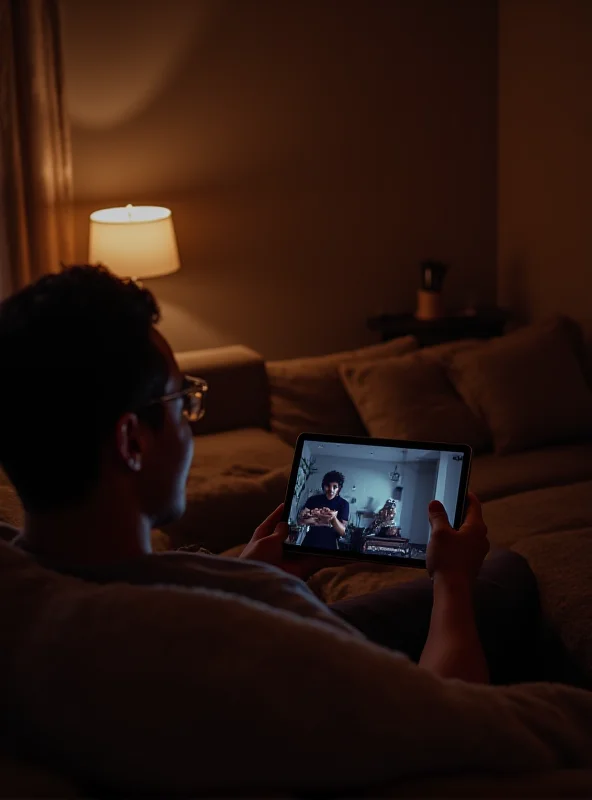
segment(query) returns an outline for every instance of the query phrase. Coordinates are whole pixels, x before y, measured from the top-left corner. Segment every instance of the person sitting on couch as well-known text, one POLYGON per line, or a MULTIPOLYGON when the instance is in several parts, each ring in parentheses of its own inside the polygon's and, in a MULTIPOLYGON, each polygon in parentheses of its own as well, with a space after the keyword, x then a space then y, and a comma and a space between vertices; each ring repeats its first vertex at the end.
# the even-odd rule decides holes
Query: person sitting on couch
POLYGON ((430 578, 325 606, 302 581, 320 564, 306 559, 282 560, 282 543, 289 533, 278 508, 260 525, 238 560, 204 553, 151 553, 151 531, 183 515, 186 502, 186 481, 195 446, 190 425, 203 414, 206 382, 182 376, 168 342, 156 328, 160 312, 152 293, 134 283, 119 280, 105 268, 82 265, 42 278, 0 304, 0 370, 5 384, 0 397, 0 463, 16 489, 25 511, 24 529, 13 542, 47 568, 98 583, 121 582, 206 588, 237 595, 295 614, 408 654, 419 666, 441 676, 476 682, 521 680, 539 616, 536 582, 525 561, 511 552, 482 564, 490 546, 478 499, 471 495, 466 521, 458 532, 451 528, 442 504, 433 501, 428 509, 432 532, 426 561, 430 578))
POLYGON ((338 550, 338 540, 345 535, 346 525, 349 519, 349 503, 340 495, 345 479, 344 475, 338 471, 332 470, 325 474, 322 481, 322 493, 309 497, 298 517, 299 524, 310 526, 302 542, 302 546, 338 550))

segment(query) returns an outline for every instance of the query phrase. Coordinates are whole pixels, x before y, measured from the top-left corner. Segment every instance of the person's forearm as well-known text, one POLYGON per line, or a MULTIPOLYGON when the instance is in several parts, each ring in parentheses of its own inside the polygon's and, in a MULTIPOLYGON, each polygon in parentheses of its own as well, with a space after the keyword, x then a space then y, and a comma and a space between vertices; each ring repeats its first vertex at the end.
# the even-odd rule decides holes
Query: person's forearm
POLYGON ((340 521, 336 518, 334 518, 332 522, 332 525, 334 529, 338 532, 339 536, 344 536, 345 534, 345 524, 340 521))
POLYGON ((463 578, 450 578, 436 575, 434 579, 434 599, 429 634, 419 662, 420 666, 444 678, 457 678, 468 682, 489 683, 489 671, 476 626, 471 583, 463 578))

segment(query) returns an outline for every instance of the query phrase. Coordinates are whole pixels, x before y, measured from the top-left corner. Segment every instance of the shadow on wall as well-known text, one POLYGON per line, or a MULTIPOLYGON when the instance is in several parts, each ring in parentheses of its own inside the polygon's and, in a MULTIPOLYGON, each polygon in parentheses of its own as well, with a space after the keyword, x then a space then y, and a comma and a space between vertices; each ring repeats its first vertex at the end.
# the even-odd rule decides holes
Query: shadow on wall
POLYGON ((496 21, 495 0, 472 4, 462 0, 395 0, 391 2, 296 0, 103 0, 95 3, 63 0, 65 67, 73 145, 78 261, 87 259, 88 214, 97 208, 128 203, 165 205, 172 208, 183 269, 168 282, 153 281, 149 287, 183 312, 164 321, 175 350, 209 346, 211 339, 194 340, 202 326, 221 344, 242 342, 273 358, 322 353, 372 342, 364 324, 368 315, 388 310, 403 311, 414 308, 418 262, 429 253, 455 265, 448 283, 450 305, 462 305, 471 293, 485 303, 495 297, 496 21), (196 324, 187 325, 187 317, 196 314, 196 324))
POLYGON ((141 4, 116 0, 103 0, 99 3, 87 3, 76 0, 64 0, 63 5, 63 31, 67 46, 65 50, 65 70, 68 76, 68 101, 71 121, 77 128, 105 131, 122 126, 145 112, 175 81, 184 63, 206 32, 211 11, 209 3, 198 0, 170 4, 169 13, 163 15, 163 0, 141 0, 141 4), (79 37, 79 30, 93 28, 96 35, 79 37), (105 48, 106 40, 109 44, 107 58, 105 48))

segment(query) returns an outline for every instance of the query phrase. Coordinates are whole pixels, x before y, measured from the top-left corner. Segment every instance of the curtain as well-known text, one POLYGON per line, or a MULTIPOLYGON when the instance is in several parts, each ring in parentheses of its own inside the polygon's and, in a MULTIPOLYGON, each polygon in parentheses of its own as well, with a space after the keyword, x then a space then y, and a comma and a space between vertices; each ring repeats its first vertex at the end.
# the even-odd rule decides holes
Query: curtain
POLYGON ((73 262, 74 236, 72 209, 72 172, 69 127, 65 110, 59 15, 59 0, 0 0, 0 293, 6 296, 46 273, 59 271, 62 263, 73 262))

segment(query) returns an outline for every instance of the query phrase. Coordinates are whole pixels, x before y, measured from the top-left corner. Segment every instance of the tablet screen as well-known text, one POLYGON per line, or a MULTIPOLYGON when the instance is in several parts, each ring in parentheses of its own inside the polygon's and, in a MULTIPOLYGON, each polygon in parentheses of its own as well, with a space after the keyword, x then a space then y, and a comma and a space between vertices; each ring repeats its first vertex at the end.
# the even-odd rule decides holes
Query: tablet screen
POLYGON ((470 456, 468 449, 458 445, 456 449, 433 449, 435 445, 422 445, 398 442, 394 445, 377 445, 374 440, 342 441, 312 437, 299 440, 288 499, 289 507, 288 523, 290 528, 287 544, 307 550, 324 552, 335 551, 353 557, 368 556, 425 561, 430 529, 428 518, 428 504, 434 499, 442 501, 452 525, 459 525, 462 516, 470 456))

